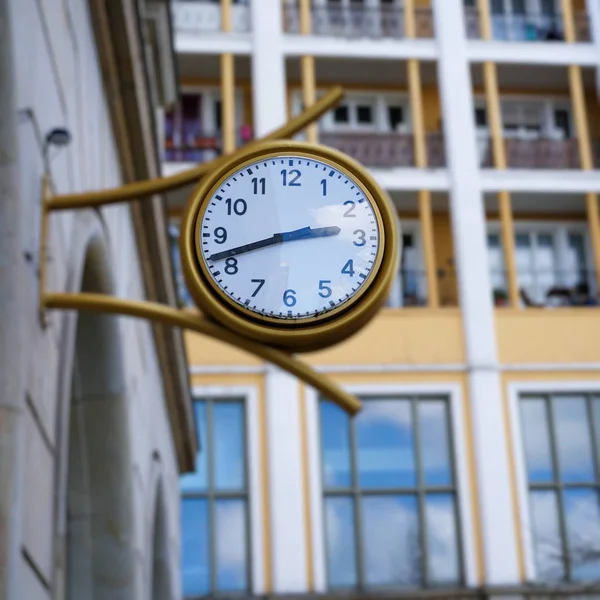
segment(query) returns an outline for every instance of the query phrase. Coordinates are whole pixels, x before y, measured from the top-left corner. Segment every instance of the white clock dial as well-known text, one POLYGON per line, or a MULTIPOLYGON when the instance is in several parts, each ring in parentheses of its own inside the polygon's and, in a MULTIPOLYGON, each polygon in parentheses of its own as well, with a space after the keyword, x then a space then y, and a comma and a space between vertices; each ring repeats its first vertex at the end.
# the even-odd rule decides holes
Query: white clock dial
POLYGON ((363 287, 370 278, 379 252, 381 236, 374 207, 360 184, 327 162, 296 155, 281 155, 248 163, 226 179, 210 198, 201 217, 197 243, 207 272, 222 292, 242 307, 256 314, 282 320, 298 320, 316 316, 334 310, 350 301, 363 287))

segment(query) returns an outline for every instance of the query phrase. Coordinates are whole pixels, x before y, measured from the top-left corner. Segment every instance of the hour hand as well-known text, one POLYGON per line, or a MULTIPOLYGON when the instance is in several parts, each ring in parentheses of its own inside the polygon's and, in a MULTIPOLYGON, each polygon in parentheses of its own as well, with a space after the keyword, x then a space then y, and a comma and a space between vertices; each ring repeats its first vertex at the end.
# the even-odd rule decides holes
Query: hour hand
POLYGON ((270 237, 213 254, 207 258, 207 260, 216 261, 270 246, 291 241, 330 236, 336 235, 340 233, 341 229, 336 226, 316 228, 306 227, 299 229, 286 232, 277 233, 270 237))

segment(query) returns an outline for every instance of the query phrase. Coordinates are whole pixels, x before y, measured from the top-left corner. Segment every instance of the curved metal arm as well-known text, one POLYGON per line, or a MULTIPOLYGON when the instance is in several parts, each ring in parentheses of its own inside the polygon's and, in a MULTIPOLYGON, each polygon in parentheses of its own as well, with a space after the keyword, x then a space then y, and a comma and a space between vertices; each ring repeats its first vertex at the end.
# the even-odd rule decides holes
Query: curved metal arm
POLYGON ((280 367, 316 389, 329 399, 337 404, 351 415, 355 415, 361 408, 361 403, 356 397, 348 393, 326 376, 315 371, 312 367, 284 352, 271 347, 253 342, 226 329, 200 316, 157 303, 122 299, 101 294, 83 293, 52 293, 44 295, 44 307, 50 309, 78 310, 116 314, 148 319, 165 324, 197 332, 242 349, 280 367))
MULTIPOLYGON (((135 200, 182 187, 196 182, 223 162, 231 158, 231 154, 216 159, 171 176, 130 183, 121 187, 105 190, 55 196, 49 200, 47 208, 51 210, 60 210, 84 208, 135 200)), ((264 141, 290 138, 316 120, 331 108, 338 104, 343 96, 343 88, 335 87, 314 104, 279 128, 259 140, 252 141, 243 148, 246 149, 256 143, 264 141)))

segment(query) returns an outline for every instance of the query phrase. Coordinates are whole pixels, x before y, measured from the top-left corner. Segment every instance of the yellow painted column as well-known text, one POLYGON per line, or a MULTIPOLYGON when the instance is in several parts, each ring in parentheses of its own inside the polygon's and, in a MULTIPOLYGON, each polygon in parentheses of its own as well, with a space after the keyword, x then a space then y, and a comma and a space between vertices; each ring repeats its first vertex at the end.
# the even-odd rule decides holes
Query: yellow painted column
MULTIPOLYGON (((582 170, 594 170, 594 164, 589 133, 589 125, 585 101, 581 67, 577 65, 569 65, 568 74, 571 100, 573 107, 575 126, 577 134, 580 162, 582 170)), ((592 244, 596 282, 600 289, 600 219, 597 194, 589 191, 586 195, 586 211, 592 244)), ((564 25, 565 39, 566 43, 576 43, 576 35, 572 4, 571 0, 561 0, 561 6, 564 25)))
MULTIPOLYGON (((316 99, 316 87, 315 64, 314 56, 307 55, 301 57, 301 66, 302 94, 304 109, 315 103, 316 99)), ((300 18, 300 33, 308 36, 311 32, 311 11, 310 0, 299 0, 300 18)), ((313 143, 317 143, 318 139, 317 123, 313 123, 306 128, 307 141, 313 143)))
MULTIPOLYGON (((232 53, 226 53, 221 55, 220 59, 221 79, 221 117, 223 144, 223 153, 228 154, 234 151, 236 147, 235 122, 235 90, 234 57, 232 53)), ((231 0, 221 0, 221 23, 223 32, 230 32, 232 28, 231 5, 231 0)))
MULTIPOLYGON (((428 295, 427 300, 428 307, 435 308, 439 307, 439 294, 435 260, 435 246, 434 241, 430 190, 419 190, 419 217, 422 238, 428 295)), ((426 168, 428 162, 423 112, 422 90, 419 61, 415 59, 409 59, 407 63, 409 93, 412 116, 415 163, 416 168, 426 168)), ((405 34, 407 38, 416 38, 415 5, 414 0, 404 0, 405 34)))
MULTIPOLYGON (((502 170, 507 168, 506 152, 504 143, 496 64, 491 62, 485 62, 483 66, 487 111, 492 142, 494 168, 502 170)), ((519 304, 519 291, 516 266, 514 228, 510 193, 506 191, 499 191, 498 198, 504 259, 507 278, 509 302, 511 307, 516 308, 519 304)), ((492 40, 489 0, 478 0, 478 6, 480 18, 481 39, 486 40, 492 40)))

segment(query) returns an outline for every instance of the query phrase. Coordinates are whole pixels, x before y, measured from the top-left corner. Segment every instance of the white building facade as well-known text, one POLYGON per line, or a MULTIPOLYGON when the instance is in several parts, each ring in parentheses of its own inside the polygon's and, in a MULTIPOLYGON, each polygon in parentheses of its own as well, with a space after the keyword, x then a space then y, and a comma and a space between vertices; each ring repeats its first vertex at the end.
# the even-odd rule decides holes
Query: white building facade
POLYGON ((0 598, 8 600, 83 599, 176 599, 181 597, 180 568, 179 475, 192 468, 197 440, 192 417, 186 359, 181 333, 156 327, 146 321, 96 314, 54 310, 40 312, 41 292, 88 292, 175 304, 175 295, 162 197, 136 204, 50 213, 46 257, 41 250, 43 180, 54 195, 115 188, 131 181, 159 175, 156 111, 173 101, 175 92, 170 17, 167 2, 115 2, 4 0, 0 3, 0 101, 2 117, 0 128, 0 490, 0 598), (39 274, 43 265, 46 271, 45 286, 39 274), (66 129, 71 142, 62 146, 66 129))

